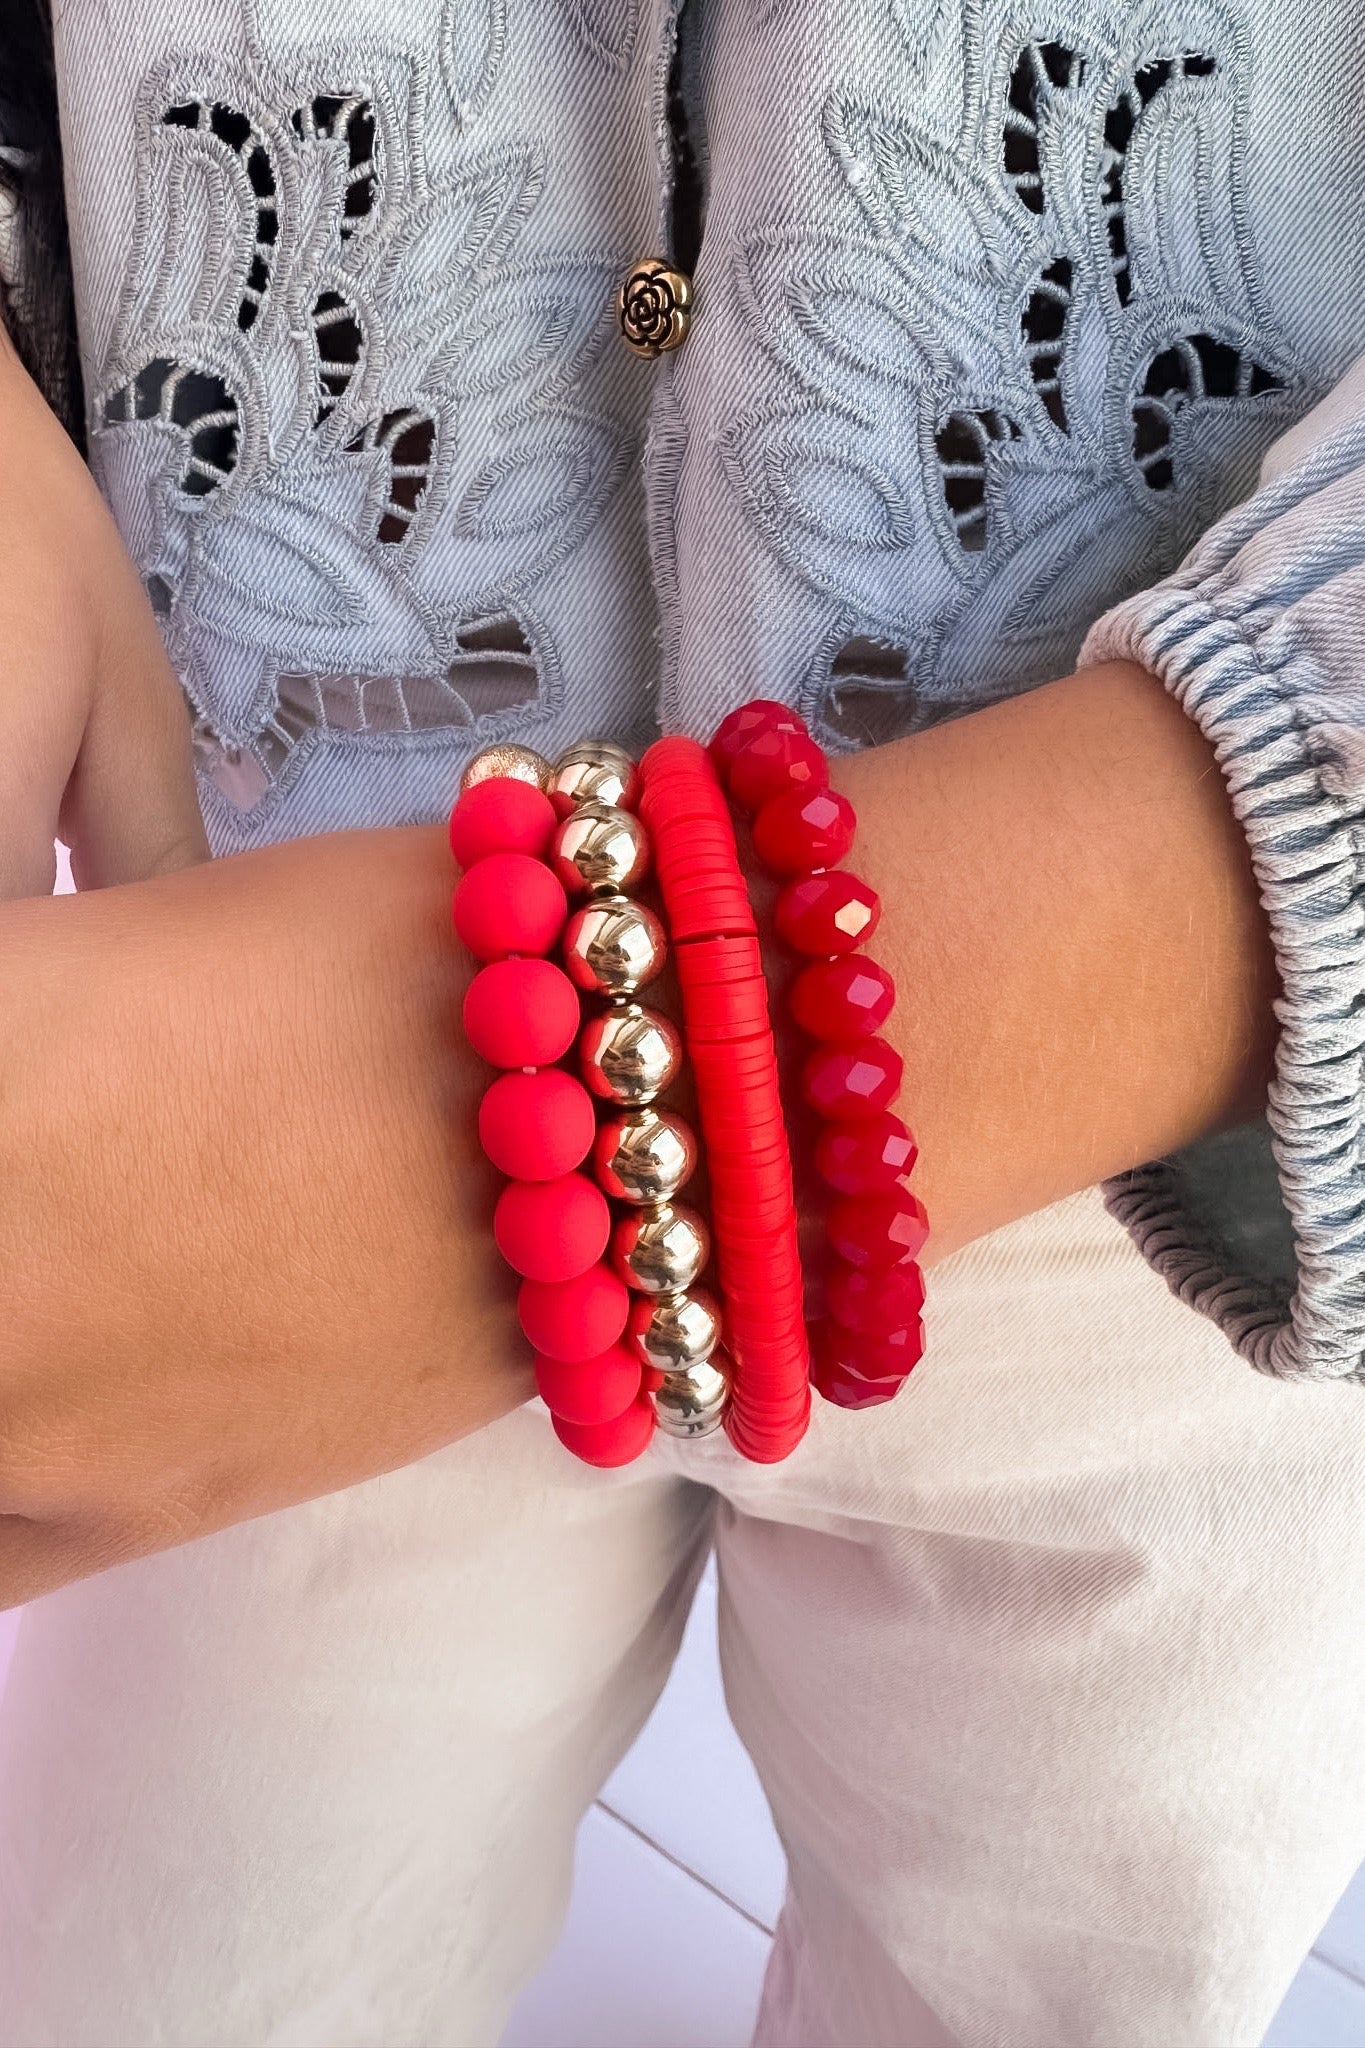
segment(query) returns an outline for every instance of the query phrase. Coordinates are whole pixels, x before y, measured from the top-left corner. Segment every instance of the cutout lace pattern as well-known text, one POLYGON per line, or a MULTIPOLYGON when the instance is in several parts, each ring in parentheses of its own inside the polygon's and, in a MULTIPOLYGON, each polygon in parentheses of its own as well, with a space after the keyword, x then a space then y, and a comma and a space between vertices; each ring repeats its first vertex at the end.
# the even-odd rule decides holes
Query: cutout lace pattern
MULTIPOLYGON (((449 744, 454 731, 493 737, 543 708, 556 657, 531 602, 535 583, 578 545, 602 514, 630 459, 629 433, 578 395, 583 365, 611 343, 610 296, 620 256, 576 247, 562 259, 520 256, 517 244, 542 203, 548 168, 537 143, 480 145, 477 118, 495 87, 506 35, 500 0, 448 0, 439 81, 402 55, 314 53, 289 66, 178 57, 146 80, 138 104, 138 230, 115 332, 92 405, 92 457, 141 571, 191 705, 198 765, 216 800, 260 823, 316 745, 449 744), (452 121, 460 140, 456 173, 433 180, 423 141, 427 119, 452 121)), ((587 63, 622 63, 637 31, 637 0, 565 0, 587 63)))
MULTIPOLYGON (((804 683, 805 706, 836 743, 865 744, 1064 669, 1087 626, 1120 595, 1163 572, 1254 470, 1260 451, 1307 397, 1290 350, 1269 321, 1241 200, 1246 58, 1236 20, 1211 0, 1195 0, 1166 44, 1148 30, 1138 47, 1040 34, 1026 15, 982 58, 983 36, 969 4, 962 46, 962 112, 954 141, 892 96, 834 91, 823 108, 823 139, 844 183, 844 225, 821 232, 786 223, 751 231, 735 254, 735 281, 758 367, 723 443, 728 476, 769 549, 820 605, 827 623, 822 657, 804 683)), ((911 45, 910 8, 892 8, 917 71, 932 63, 943 20, 911 45)))

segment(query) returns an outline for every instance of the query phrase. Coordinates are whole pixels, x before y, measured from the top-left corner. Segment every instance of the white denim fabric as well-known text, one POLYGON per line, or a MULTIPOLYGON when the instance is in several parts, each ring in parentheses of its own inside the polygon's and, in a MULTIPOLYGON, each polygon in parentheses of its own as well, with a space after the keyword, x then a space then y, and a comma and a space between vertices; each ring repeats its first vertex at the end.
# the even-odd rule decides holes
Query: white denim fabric
POLYGON ((819 1404, 809 1439, 780 1467, 752 1467, 722 1442, 657 1445, 626 1472, 603 1476, 566 1459, 539 1404, 408 1470, 75 1586, 27 1610, 0 1719, 0 2048, 494 2048, 515 1990, 553 1942, 568 1895, 574 1824, 659 1693, 709 1541, 719 1550, 723 1663, 731 1712, 759 1768, 790 1862, 790 1883, 756 2037, 768 2048, 1253 2048, 1365 1844, 1365 1412, 1356 1387, 1267 1382, 1163 1289, 1093 1190, 985 1239, 934 1269, 925 1360, 895 1404, 854 1415, 819 1404))

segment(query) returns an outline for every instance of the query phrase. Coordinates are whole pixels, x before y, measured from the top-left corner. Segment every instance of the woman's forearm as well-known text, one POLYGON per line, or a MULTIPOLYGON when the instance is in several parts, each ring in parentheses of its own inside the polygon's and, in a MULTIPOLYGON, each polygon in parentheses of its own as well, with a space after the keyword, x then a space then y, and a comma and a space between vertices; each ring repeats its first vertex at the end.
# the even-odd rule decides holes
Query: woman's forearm
POLYGON ((855 865, 880 891, 884 912, 874 948, 896 975, 901 998, 887 1030, 907 1062, 902 1104, 922 1146, 914 1180, 934 1224, 928 1256, 935 1259, 1004 1222, 1259 1110, 1273 1063, 1276 979, 1265 916, 1220 772, 1202 735, 1152 676, 1119 663, 1093 669, 835 765, 835 781, 854 799, 860 820, 855 865))
POLYGON ((463 968, 449 932, 450 857, 441 826, 303 840, 128 887, 0 909, 0 1478, 0 1530, 0 1607, 66 1575, 73 1546, 82 1570, 337 1487, 421 1455, 519 1404, 531 1390, 527 1356, 515 1329, 513 1288, 488 1239, 492 1189, 475 1141, 474 1110, 483 1077, 458 1037, 463 968))

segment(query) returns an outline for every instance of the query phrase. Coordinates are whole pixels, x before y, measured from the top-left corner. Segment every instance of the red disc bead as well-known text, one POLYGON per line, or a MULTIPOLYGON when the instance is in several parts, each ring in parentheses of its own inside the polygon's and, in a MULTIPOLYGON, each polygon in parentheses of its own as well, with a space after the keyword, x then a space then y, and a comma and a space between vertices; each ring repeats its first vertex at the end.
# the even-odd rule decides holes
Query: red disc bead
POLYGON ((597 1129, 592 1099, 579 1079, 559 1068, 549 1067, 531 1074, 513 1072, 500 1075, 485 1092, 479 1110, 479 1137, 485 1155, 506 1176, 529 1181, 552 1180, 570 1172, 587 1157, 597 1129))
POLYGON ((830 1123, 820 1132, 815 1151, 816 1166, 823 1179, 838 1192, 852 1196, 893 1190, 913 1166, 918 1153, 916 1143, 903 1121, 885 1109, 872 1116, 830 1123))
POLYGON ((534 785, 512 778, 494 778, 466 789, 451 810, 449 825, 450 844, 455 859, 465 870, 494 853, 517 852, 539 859, 547 852, 557 820, 548 796, 534 785))
POLYGON ((783 940, 798 952, 819 955, 846 954, 865 942, 875 932, 880 916, 880 900, 875 891, 852 874, 837 869, 806 876, 785 885, 778 897, 774 912, 776 927, 783 940))
POLYGON ((887 1107, 898 1093, 903 1073, 903 1059, 887 1042, 874 1036, 851 1046, 821 1046, 806 1060, 801 1077, 802 1094, 809 1106, 827 1119, 849 1119, 870 1115, 887 1107))
POLYGON ((873 1333, 913 1322, 922 1310, 926 1296, 923 1274, 918 1265, 899 1266, 890 1273, 874 1274, 834 1258, 825 1276, 826 1299, 831 1317, 849 1331, 873 1333))
POLYGON ((804 722, 793 708, 776 700, 755 699, 732 712, 721 722, 711 740, 709 750, 714 766, 722 780, 726 779, 732 759, 750 740, 761 732, 772 729, 801 733, 807 731, 804 722))
POLYGON ((565 1361, 538 1355, 534 1366, 538 1393, 554 1416, 575 1425, 592 1425, 612 1421, 634 1403, 641 1390, 642 1376, 640 1361, 621 1346, 616 1344, 598 1357, 581 1361, 565 1361))
POLYGON ((806 733, 775 726, 755 735, 730 759, 729 790, 735 802, 750 814, 785 791, 811 792, 826 787, 830 773, 824 753, 806 733))
POLYGON ((831 1206, 827 1226, 830 1245, 849 1264, 874 1274, 885 1273, 915 1260, 928 1235, 928 1219, 922 1203, 907 1192, 846 1197, 831 1206))
POLYGON ((519 1317, 524 1334, 538 1352, 557 1360, 578 1360, 598 1356, 615 1344, 625 1330, 630 1300, 624 1284, 600 1263, 573 1279, 553 1283, 523 1279, 518 1298, 519 1317))
POLYGON ((606 1422, 581 1425, 556 1416, 552 1416, 552 1425, 560 1441, 584 1462, 603 1468, 615 1468, 630 1463, 648 1447, 654 1432, 655 1420, 653 1404, 643 1391, 624 1413, 606 1422))
POLYGON ((567 918, 567 897, 556 875, 542 862, 522 853, 495 853, 478 861, 466 872, 454 891, 453 918, 456 935, 475 957, 484 961, 499 960, 511 954, 545 955, 555 943, 567 918))
POLYGON ((791 986, 788 1002, 792 1017, 804 1032, 825 1043, 850 1043, 874 1034, 893 1010, 897 993, 891 975, 875 961, 856 953, 812 962, 800 971, 791 986))
POLYGON ((569 1173, 553 1180, 510 1181, 497 1199, 493 1222, 495 1240, 505 1260, 519 1275, 538 1281, 564 1281, 576 1278, 601 1258, 610 1235, 610 1214, 604 1193, 581 1173, 569 1173))
POLYGON ((840 793, 828 787, 803 788, 793 787, 771 797, 759 811, 753 826, 754 847, 762 864, 776 877, 800 876, 815 869, 835 866, 850 851, 857 826, 852 804, 840 793))
POLYGON ((548 1066, 561 1058, 575 1039, 582 1018, 578 994, 561 968, 544 959, 508 959, 483 966, 468 987, 462 1008, 466 1038, 474 1051, 493 1065, 507 1068, 548 1066))

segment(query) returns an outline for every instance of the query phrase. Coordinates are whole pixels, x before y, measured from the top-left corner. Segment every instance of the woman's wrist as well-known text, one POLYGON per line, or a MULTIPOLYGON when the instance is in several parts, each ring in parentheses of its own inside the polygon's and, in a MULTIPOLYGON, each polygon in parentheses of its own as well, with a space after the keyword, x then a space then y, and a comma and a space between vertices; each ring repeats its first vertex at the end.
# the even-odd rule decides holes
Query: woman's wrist
POLYGON ((925 1264, 990 1230, 1113 1173, 1257 1113, 1274 1060, 1276 971, 1246 847, 1210 747, 1154 677, 1131 665, 1114 662, 835 764, 834 782, 854 799, 859 819, 858 864, 883 900, 876 951, 895 976, 901 998, 887 1031, 906 1061, 902 1105, 921 1143, 915 1183, 934 1222, 925 1264))

